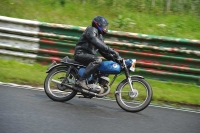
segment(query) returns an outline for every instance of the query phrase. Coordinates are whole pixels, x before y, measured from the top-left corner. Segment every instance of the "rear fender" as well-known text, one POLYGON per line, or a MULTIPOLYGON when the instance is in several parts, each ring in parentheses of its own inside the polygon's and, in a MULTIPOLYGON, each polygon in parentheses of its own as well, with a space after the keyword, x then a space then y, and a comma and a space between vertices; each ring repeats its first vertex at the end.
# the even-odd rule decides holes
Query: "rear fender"
MULTIPOLYGON (((56 64, 52 66, 51 66, 48 68, 46 73, 49 73, 56 68, 63 67, 64 67, 68 68, 69 66, 70 65, 66 64, 58 63, 60 64, 56 64)), ((78 71, 76 68, 73 68, 75 67, 71 65, 72 68, 71 71, 75 72, 77 75, 78 71)))
POLYGON ((61 64, 56 64, 52 66, 49 66, 46 72, 46 73, 50 73, 54 68, 62 67, 66 67, 67 69, 67 65, 61 64))

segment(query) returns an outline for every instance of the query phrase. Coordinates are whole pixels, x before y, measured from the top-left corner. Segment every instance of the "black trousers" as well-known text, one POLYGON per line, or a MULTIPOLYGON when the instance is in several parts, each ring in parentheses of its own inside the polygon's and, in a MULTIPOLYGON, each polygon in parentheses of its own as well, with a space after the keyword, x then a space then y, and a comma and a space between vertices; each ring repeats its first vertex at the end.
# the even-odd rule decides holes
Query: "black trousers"
POLYGON ((92 54, 83 53, 79 53, 75 55, 74 56, 75 61, 76 61, 86 66, 87 66, 85 71, 83 75, 80 80, 83 80, 87 79, 90 75, 94 73, 101 64, 102 63, 102 59, 101 58, 97 56, 92 54))

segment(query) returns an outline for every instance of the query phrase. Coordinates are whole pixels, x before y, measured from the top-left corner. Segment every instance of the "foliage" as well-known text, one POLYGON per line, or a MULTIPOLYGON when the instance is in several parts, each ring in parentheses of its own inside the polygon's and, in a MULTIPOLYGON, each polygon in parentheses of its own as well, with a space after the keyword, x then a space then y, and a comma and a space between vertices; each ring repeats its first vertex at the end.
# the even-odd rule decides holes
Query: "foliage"
POLYGON ((130 28, 131 26, 131 25, 135 24, 135 22, 134 24, 130 18, 124 18, 122 15, 118 15, 118 18, 117 19, 113 21, 113 26, 117 28, 121 28, 125 29, 126 28, 130 28))
POLYGON ((171 0, 170 9, 167 13, 166 10, 166 2, 169 0, 155 0, 155 4, 151 4, 153 0, 125 0, 122 2, 118 0, 53 0, 33 0, 35 1, 27 0, 2 0, 0 3, 0 15, 5 16, 34 20, 45 22, 65 24, 81 26, 87 26, 91 24, 91 21, 95 16, 100 15, 105 16, 109 21, 109 30, 118 30, 139 33, 156 35, 165 36, 169 36, 192 39, 200 39, 200 29, 198 13, 200 12, 200 4, 199 0, 187 0, 189 1, 181 0, 171 0), (157 26, 164 23, 165 27, 157 26))

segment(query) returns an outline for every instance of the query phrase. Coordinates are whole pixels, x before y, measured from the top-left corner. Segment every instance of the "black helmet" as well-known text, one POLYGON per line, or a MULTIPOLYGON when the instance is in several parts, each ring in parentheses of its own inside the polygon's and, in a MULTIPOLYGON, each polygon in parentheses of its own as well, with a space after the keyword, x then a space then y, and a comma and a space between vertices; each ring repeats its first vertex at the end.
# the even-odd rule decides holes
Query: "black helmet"
POLYGON ((92 26, 98 29, 99 33, 104 34, 108 32, 108 22, 104 17, 100 16, 96 16, 92 21, 92 26))

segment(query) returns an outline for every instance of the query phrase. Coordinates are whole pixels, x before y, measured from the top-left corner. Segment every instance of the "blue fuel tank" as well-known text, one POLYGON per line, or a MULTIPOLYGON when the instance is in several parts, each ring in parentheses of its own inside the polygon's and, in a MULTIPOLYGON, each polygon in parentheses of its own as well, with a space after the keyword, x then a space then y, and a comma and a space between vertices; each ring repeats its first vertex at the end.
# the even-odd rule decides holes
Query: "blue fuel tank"
POLYGON ((106 74, 119 74, 121 71, 121 67, 118 63, 111 61, 103 61, 101 65, 100 65, 98 69, 101 73, 106 74))

